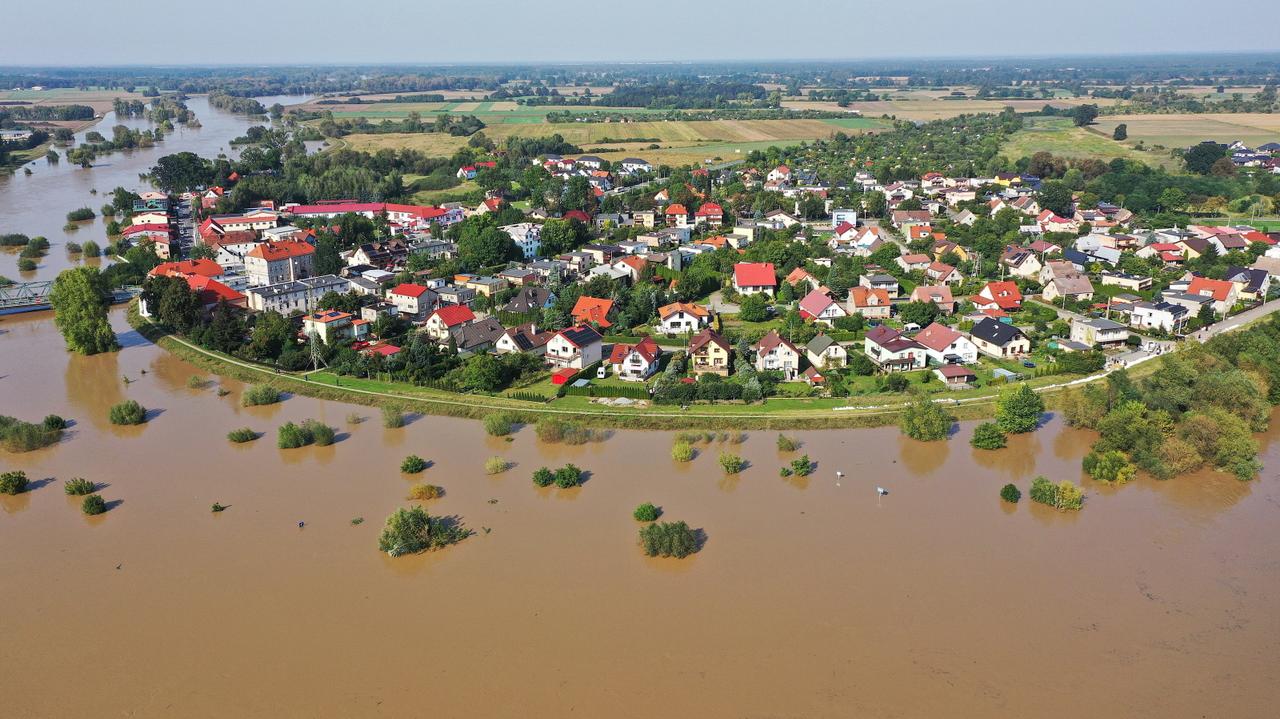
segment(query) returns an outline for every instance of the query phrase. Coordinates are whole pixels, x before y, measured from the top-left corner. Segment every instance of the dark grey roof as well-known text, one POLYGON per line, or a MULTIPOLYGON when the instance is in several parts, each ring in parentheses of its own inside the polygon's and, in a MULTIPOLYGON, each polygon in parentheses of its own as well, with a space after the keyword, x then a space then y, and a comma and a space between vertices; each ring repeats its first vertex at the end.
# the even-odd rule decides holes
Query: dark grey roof
POLYGON ((819 334, 812 339, 806 346, 806 350, 816 355, 820 355, 832 345, 837 343, 829 336, 824 334, 819 334))
POLYGON ((571 343, 580 348, 602 341, 601 335, 595 329, 585 326, 580 327, 573 327, 562 330, 561 334, 571 343))
POLYGON ((451 330, 451 334, 459 350, 467 350, 496 342, 506 330, 495 317, 488 317, 481 320, 451 330))
POLYGON ((993 318, 987 317, 975 324, 970 332, 972 336, 990 343, 1002 346, 1017 339, 1025 338, 1024 333, 1016 327, 993 318))
POLYGON ((542 309, 550 299, 550 291, 542 287, 524 286, 517 293, 504 307, 504 311, 516 313, 524 313, 542 309))

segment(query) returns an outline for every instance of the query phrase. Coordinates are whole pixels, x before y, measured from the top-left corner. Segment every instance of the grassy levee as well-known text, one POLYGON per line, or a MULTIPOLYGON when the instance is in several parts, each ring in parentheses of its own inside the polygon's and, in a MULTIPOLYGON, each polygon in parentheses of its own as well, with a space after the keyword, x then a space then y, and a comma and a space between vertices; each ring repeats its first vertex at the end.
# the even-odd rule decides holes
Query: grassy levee
MULTIPOLYGON (((566 397, 547 404, 498 396, 465 394, 378 380, 338 376, 328 372, 302 373, 285 372, 199 347, 168 332, 139 315, 136 300, 128 308, 128 322, 147 339, 179 357, 211 373, 251 383, 267 383, 284 391, 317 398, 373 406, 392 406, 404 411, 478 419, 490 414, 503 413, 527 424, 550 416, 597 427, 666 430, 689 429, 748 429, 763 430, 855 428, 895 425, 908 399, 901 394, 871 395, 853 398, 774 398, 754 405, 696 404, 685 410, 669 405, 630 407, 598 405, 586 397, 566 397)), ((944 405, 959 420, 988 418, 994 415, 998 389, 988 388, 946 394, 944 405)), ((1028 382, 1044 397, 1047 408, 1055 408, 1065 383, 1081 379, 1063 376, 1034 378, 1028 382)), ((1148 361, 1130 370, 1136 377, 1154 371, 1156 363, 1148 361)))

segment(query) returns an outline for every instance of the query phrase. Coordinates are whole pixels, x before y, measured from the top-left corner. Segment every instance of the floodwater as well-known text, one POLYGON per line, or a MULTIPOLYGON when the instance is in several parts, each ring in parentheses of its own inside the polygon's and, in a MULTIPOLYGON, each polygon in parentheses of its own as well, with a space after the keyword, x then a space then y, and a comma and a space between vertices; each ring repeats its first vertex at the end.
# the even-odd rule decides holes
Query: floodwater
MULTIPOLYGON (((0 412, 35 421, 52 411, 75 421, 62 444, 33 453, 0 456, 0 470, 24 469, 34 489, 0 501, 0 661, 8 673, 0 717, 261 717, 371 716, 602 717, 1129 717, 1272 716, 1280 693, 1280 533, 1276 524, 1280 429, 1264 436, 1266 471, 1252 484, 1213 474, 1111 488, 1080 478, 1079 464, 1093 437, 1055 421, 993 454, 967 447, 968 423, 950 443, 920 444, 887 429, 795 433, 818 468, 811 478, 780 480, 774 432, 753 432, 736 451, 752 463, 740 477, 724 478, 709 446, 688 466, 670 461, 671 433, 617 431, 605 442, 574 448, 543 445, 525 428, 510 443, 486 436, 478 422, 421 416, 403 429, 383 429, 376 410, 298 397, 270 407, 240 408, 238 381, 187 387, 198 370, 149 344, 127 327, 120 308, 112 313, 124 350, 88 358, 66 354, 49 312, 0 317, 0 412), (454 548, 393 560, 375 550, 379 529, 415 480, 442 485, 447 495, 428 504, 432 513, 457 516, 476 534, 454 548), (648 500, 705 532, 705 548, 687 560, 646 559, 637 547, 632 508, 648 500), (1072 515, 996 497, 1005 481, 1026 487, 1036 473, 1086 484, 1087 508, 1072 515), (318 418, 341 429, 335 446, 278 451, 273 440, 280 423, 318 418), (591 473, 580 490, 536 489, 529 480, 534 469, 572 461, 591 473), (111 510, 87 519, 60 485, 76 475, 98 482, 111 510), (107 407, 130 397, 152 410, 142 427, 118 428, 106 422, 107 407), (421 476, 406 479, 397 467, 412 452, 433 462, 421 476), (233 446, 224 435, 244 425, 266 434, 253 444, 233 446), (510 472, 487 477, 481 464, 494 454, 515 462, 510 472)), ((16 251, 0 254, 0 275, 48 280, 69 264, 61 241, 105 240, 101 218, 68 236, 61 229, 68 209, 100 206, 114 186, 143 187, 137 176, 164 154, 188 149, 212 157, 254 122, 213 109, 198 96, 190 101, 204 128, 178 131, 154 149, 109 155, 91 170, 36 161, 31 176, 0 177, 0 231, 47 235, 54 245, 36 273, 16 273, 16 251)), ((106 136, 116 122, 110 115, 96 126, 106 136)))
POLYGON ((376 716, 597 717, 1273 717, 1280 694, 1280 535, 1276 521, 1280 431, 1264 436, 1266 471, 1251 484, 1213 473, 1111 488, 1078 477, 1091 436, 1055 421, 993 454, 970 449, 967 423, 951 441, 926 445, 903 439, 895 429, 796 432, 818 470, 808 479, 780 479, 773 432, 752 432, 736 450, 751 462, 740 477, 724 478, 710 448, 684 467, 669 460, 670 433, 618 431, 602 443, 572 448, 541 445, 526 427, 509 442, 487 437, 478 422, 426 416, 390 431, 370 409, 294 396, 271 408, 239 408, 240 383, 187 388, 197 370, 129 333, 119 309, 113 316, 126 346, 120 353, 86 358, 65 354, 48 312, 0 319, 0 408, 32 420, 54 411, 76 422, 63 443, 41 451, 0 457, 0 468, 23 468, 39 487, 0 501, 0 660, 11 676, 1 701, 3 716, 258 717, 376 716), (426 555, 390 559, 375 549, 383 518, 400 505, 410 484, 397 467, 412 452, 433 462, 420 479, 446 488, 430 512, 457 516, 477 533, 459 545, 426 555), (702 552, 684 561, 642 557, 630 511, 646 500, 707 533, 702 552), (1010 480, 1025 488, 1037 473, 1085 482, 1088 504, 1079 514, 999 502, 997 489, 1010 480), (311 416, 341 428, 336 446, 285 451, 273 446, 278 425, 311 416), (580 490, 536 489, 528 479, 535 468, 570 461, 591 472, 580 490), (60 485, 76 475, 101 483, 111 511, 86 519, 60 485), (124 398, 136 398, 154 413, 142 428, 116 428, 105 421, 108 406, 124 398), (268 434, 248 446, 227 443, 225 432, 244 425, 268 434), (516 463, 505 475, 486 476, 481 464, 494 454, 516 463))
MULTIPOLYGON (((55 147, 62 159, 58 164, 50 164, 43 158, 27 163, 33 174, 27 176, 20 167, 12 174, 0 172, 0 233, 20 233, 48 238, 52 246, 35 271, 19 273, 17 266, 19 247, 0 251, 0 275, 16 281, 52 280, 60 271, 81 261, 67 256, 64 242, 94 240, 105 248, 107 241, 105 229, 107 219, 99 215, 95 220, 78 223, 78 229, 67 233, 63 229, 68 211, 86 206, 98 213, 100 207, 108 202, 115 187, 122 186, 138 192, 152 188, 138 177, 148 171, 161 156, 189 150, 209 159, 221 154, 238 157, 238 150, 229 144, 230 140, 243 135, 250 126, 269 124, 269 119, 237 115, 210 107, 206 95, 191 96, 187 104, 203 125, 197 129, 175 125, 175 131, 153 147, 112 153, 98 158, 92 168, 85 169, 66 160, 64 148, 55 147)), ((116 124, 138 129, 152 129, 154 124, 142 118, 117 119, 112 111, 93 126, 76 134, 77 144, 82 143, 87 132, 97 131, 109 139, 116 124)), ((258 98, 267 107, 277 102, 286 106, 304 102, 308 97, 274 96, 258 98)))

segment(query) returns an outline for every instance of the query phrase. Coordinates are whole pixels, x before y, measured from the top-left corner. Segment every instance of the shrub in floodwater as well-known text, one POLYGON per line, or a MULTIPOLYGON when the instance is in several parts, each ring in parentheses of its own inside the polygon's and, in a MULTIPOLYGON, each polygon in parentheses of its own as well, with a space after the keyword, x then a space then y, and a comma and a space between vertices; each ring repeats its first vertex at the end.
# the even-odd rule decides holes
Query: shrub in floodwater
POLYGON ((1103 452, 1093 451, 1086 455, 1082 463, 1084 471, 1096 480, 1118 483, 1125 483, 1135 478, 1137 469, 1135 465, 1131 463, 1123 452, 1116 450, 1103 452))
POLYGON ((1083 491, 1067 479, 1056 485, 1043 476, 1039 476, 1032 480, 1030 496, 1033 501, 1054 507, 1058 509, 1077 510, 1081 509, 1083 501, 1083 491))
POLYGON ((394 557, 409 553, 416 553, 453 544, 466 538, 471 533, 458 523, 440 517, 431 517, 421 506, 405 509, 400 509, 387 518, 378 543, 379 549, 394 557))
POLYGON ((408 455, 402 462, 400 468, 403 473, 410 474, 416 474, 422 472, 427 468, 428 464, 424 459, 416 455, 408 455))
POLYGON ((644 553, 649 556, 674 557, 682 558, 698 551, 698 537, 696 532, 687 526, 684 521, 672 523, 665 522, 648 524, 640 529, 640 540, 644 553))
POLYGON ((211 512, 216 513, 224 512, 227 507, 216 502, 211 505, 211 512))
POLYGON ((545 467, 541 467, 533 472, 532 480, 535 485, 539 487, 549 487, 555 480, 555 475, 551 470, 545 467))
POLYGON ((64 493, 69 496, 85 496, 93 493, 96 488, 95 483, 82 478, 74 478, 64 482, 64 493))
POLYGON ((661 514, 661 509, 652 504, 647 502, 637 506, 633 513, 634 520, 645 522, 654 522, 661 514))
POLYGON ((362 422, 364 418, 358 413, 353 412, 346 415, 346 422, 349 424, 358 424, 362 422))
POLYGON ((556 470, 555 475, 555 482, 556 486, 562 489, 566 489, 582 485, 582 471, 577 467, 570 463, 556 470))
POLYGON ((102 253, 100 245, 96 242, 92 240, 88 240, 81 244, 81 250, 84 257, 91 258, 100 257, 102 253))
POLYGON ((62 430, 67 427, 67 423, 65 419, 58 415, 54 414, 49 414, 42 420, 42 425, 45 430, 53 431, 62 430))
POLYGON ((976 427, 970 441, 971 446, 981 449, 992 450, 1007 447, 1007 436, 996 422, 985 422, 976 427))
POLYGON ((1000 497, 1005 501, 1011 503, 1017 503, 1021 497, 1021 492, 1014 484, 1010 483, 1003 486, 1000 491, 1000 497))
POLYGON ((67 213, 66 218, 68 222, 77 222, 91 220, 96 217, 96 213, 89 207, 83 207, 71 211, 67 213))
POLYGON ((92 494, 85 497, 81 505, 82 512, 87 515, 98 515, 104 513, 107 509, 105 501, 100 495, 92 494))
POLYGON ((731 475, 739 473, 745 466, 745 462, 740 456, 730 453, 721 453, 718 460, 724 472, 731 475))
POLYGON ((259 436, 255 431, 248 427, 244 427, 230 431, 227 436, 228 440, 235 443, 243 443, 256 440, 259 436))
POLYGON ((573 445, 578 445, 603 439, 603 434, 580 424, 561 419, 551 418, 546 418, 538 421, 535 426, 535 431, 539 440, 549 443, 561 443, 573 445))
POLYGON ((145 422, 146 409, 135 400, 129 400, 112 406, 109 411, 109 420, 112 424, 121 425, 137 425, 145 422))
POLYGON ((679 462, 688 462, 693 460, 696 452, 688 442, 678 441, 673 446, 671 452, 672 459, 679 462))
POLYGON ((797 441, 782 434, 778 434, 776 442, 777 450, 781 452, 790 452, 798 450, 799 445, 797 441))
POLYGON ((36 261, 28 257, 18 258, 17 267, 20 272, 28 272, 35 271, 38 267, 36 261))
POLYGON ((444 490, 439 486, 427 484, 416 484, 410 488, 408 499, 413 500, 427 500, 439 498, 444 495, 444 490))
POLYGON ((332 445, 336 440, 336 432, 332 427, 313 419, 307 419, 302 424, 303 430, 309 434, 313 443, 317 446, 325 446, 332 445))
POLYGON ((207 381, 204 377, 197 375, 191 375, 186 382, 186 386, 191 389, 202 389, 206 386, 207 381))
POLYGON ((59 441, 62 435, 62 428, 50 428, 47 423, 51 422, 57 415, 51 415, 41 424, 27 422, 8 416, 0 416, 0 446, 10 452, 18 453, 34 450, 54 444, 59 441))
POLYGON ((15 495, 19 494, 25 491, 29 483, 29 481, 24 471, 19 470, 15 470, 0 474, 0 494, 15 495))
POLYGON ((507 460, 497 455, 486 460, 484 466, 486 473, 492 475, 501 473, 507 470, 510 466, 507 460))
POLYGON ((483 425, 486 432, 492 436, 506 436, 511 434, 514 429, 514 422, 508 415, 501 413, 486 415, 483 420, 483 425))
POLYGON ((253 406, 268 405, 280 402, 282 398, 281 392, 274 387, 267 385, 251 385, 245 389, 242 395, 242 406, 248 407, 253 406))
POLYGON ((388 406, 384 406, 381 410, 382 420, 384 428, 392 429, 404 427, 406 423, 405 415, 402 411, 396 408, 388 406))
POLYGON ((813 472, 813 465, 807 454, 791 462, 790 469, 795 476, 807 476, 813 472))

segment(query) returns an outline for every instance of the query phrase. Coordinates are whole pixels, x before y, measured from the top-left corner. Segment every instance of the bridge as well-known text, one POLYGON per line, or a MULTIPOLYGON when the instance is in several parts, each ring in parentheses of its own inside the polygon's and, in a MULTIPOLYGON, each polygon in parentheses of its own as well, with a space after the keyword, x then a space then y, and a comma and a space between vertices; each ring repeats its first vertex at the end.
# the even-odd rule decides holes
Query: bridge
MULTIPOLYGON (((0 286, 0 314, 8 314, 49 309, 50 305, 49 297, 53 284, 52 280, 24 283, 16 283, 0 286)), ((125 302, 141 293, 141 286, 127 286, 112 289, 112 302, 125 302)))

